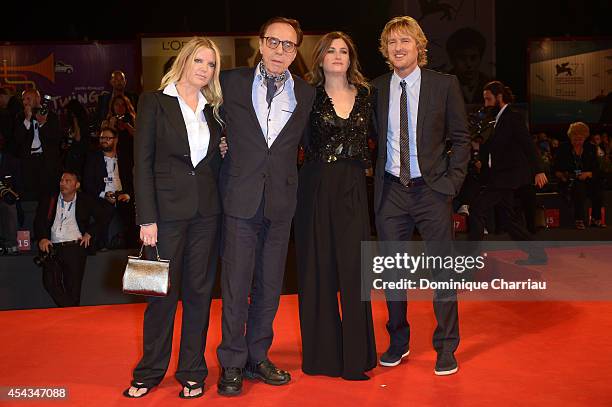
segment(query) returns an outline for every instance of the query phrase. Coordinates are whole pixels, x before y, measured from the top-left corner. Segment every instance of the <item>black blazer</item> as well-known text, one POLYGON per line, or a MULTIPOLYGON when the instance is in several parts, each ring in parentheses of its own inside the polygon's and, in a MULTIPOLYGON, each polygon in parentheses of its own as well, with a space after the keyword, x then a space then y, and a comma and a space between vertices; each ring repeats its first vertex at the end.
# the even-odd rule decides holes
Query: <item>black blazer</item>
POLYGON ((135 193, 136 219, 138 224, 190 219, 198 213, 204 216, 220 214, 221 210, 217 185, 221 158, 218 146, 221 138, 221 127, 214 117, 211 105, 206 105, 204 112, 210 132, 210 139, 207 156, 194 168, 191 162, 187 131, 177 97, 164 94, 160 91, 144 93, 140 96, 135 136, 134 187, 135 193))
MULTIPOLYGON (((38 240, 45 238, 50 240, 51 232, 51 228, 55 220, 57 206, 58 194, 43 196, 38 204, 34 221, 34 227, 35 235, 38 240)), ((98 207, 94 199, 88 195, 83 193, 77 192, 77 197, 75 211, 76 220, 81 234, 87 233, 94 238, 96 227, 95 221, 98 217, 98 207)))
MULTIPOLYGON (((60 154, 61 132, 58 117, 52 112, 48 112, 47 121, 43 126, 39 128, 39 136, 41 141, 43 152, 43 156, 46 162, 52 166, 60 166, 60 154)), ((26 159, 30 157, 32 144, 34 136, 34 126, 31 124, 29 130, 25 128, 24 121, 25 117, 23 112, 17 115, 14 129, 17 148, 17 157, 21 159, 26 159)))
MULTIPOLYGON (((104 154, 101 150, 90 153, 87 157, 85 164, 83 175, 83 187, 84 191, 94 197, 99 197, 99 195, 105 188, 104 178, 107 177, 107 173, 106 164, 104 158, 104 154)), ((133 161, 132 157, 125 157, 117 153, 120 180, 122 185, 122 193, 126 193, 133 198, 133 161)))
MULTIPOLYGON (((470 138, 467 128, 467 118, 462 94, 457 77, 421 68, 421 80, 416 131, 419 167, 426 184, 431 188, 443 194, 456 195, 460 189, 467 172, 467 166, 470 156, 470 138), (447 143, 452 145, 450 152, 447 143)), ((390 84, 393 71, 374 79, 373 84, 377 90, 375 115, 378 134, 378 152, 375 177, 375 211, 381 207, 385 167, 387 159, 387 140, 390 84)))
POLYGON ((480 158, 483 164, 482 177, 484 183, 490 187, 516 189, 522 186, 534 183, 534 174, 544 172, 534 143, 530 135, 523 115, 517 111, 513 110, 511 105, 508 105, 501 115, 491 136, 481 147, 480 158), (491 168, 488 167, 489 155, 491 159, 491 168))
POLYGON ((220 184, 224 213, 234 217, 246 219, 254 216, 265 193, 265 216, 270 219, 291 219, 295 211, 297 200, 297 150, 309 118, 315 94, 314 88, 301 79, 294 76, 294 89, 297 105, 290 118, 269 149, 252 103, 252 87, 255 73, 253 68, 238 68, 221 72, 221 83, 224 96, 223 112, 227 130, 228 152, 224 159, 220 176, 220 184))

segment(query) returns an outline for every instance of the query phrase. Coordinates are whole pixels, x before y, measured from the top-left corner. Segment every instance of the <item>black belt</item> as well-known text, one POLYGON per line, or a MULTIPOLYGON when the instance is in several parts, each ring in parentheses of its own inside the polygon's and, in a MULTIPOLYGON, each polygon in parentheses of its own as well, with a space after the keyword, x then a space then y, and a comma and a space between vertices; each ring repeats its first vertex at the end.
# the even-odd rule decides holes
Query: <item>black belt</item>
POLYGON ((387 172, 384 173, 384 178, 397 183, 405 187, 415 187, 422 186, 426 184, 424 179, 423 177, 419 177, 411 178, 409 181, 408 185, 404 185, 400 180, 400 178, 391 174, 387 172))
POLYGON ((60 247, 67 246, 80 245, 80 240, 71 240, 73 241, 69 241, 54 243, 52 243, 53 246, 60 247))

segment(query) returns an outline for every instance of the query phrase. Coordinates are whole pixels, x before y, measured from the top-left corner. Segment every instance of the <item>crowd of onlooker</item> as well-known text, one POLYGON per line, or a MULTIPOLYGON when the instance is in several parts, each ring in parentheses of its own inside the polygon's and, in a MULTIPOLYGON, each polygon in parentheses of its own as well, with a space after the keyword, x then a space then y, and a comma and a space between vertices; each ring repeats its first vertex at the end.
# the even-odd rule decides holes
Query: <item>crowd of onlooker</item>
MULTIPOLYGON (((50 98, 37 89, 30 88, 17 95, 7 88, 0 88, 0 245, 3 254, 17 254, 17 230, 26 226, 28 209, 50 196, 57 197, 61 189, 60 181, 65 171, 78 178, 80 191, 94 199, 96 207, 95 234, 91 246, 96 250, 135 247, 138 243, 138 232, 134 219, 133 178, 133 157, 137 96, 126 91, 126 78, 122 71, 114 71, 111 76, 110 82, 111 90, 100 95, 96 109, 90 112, 77 99, 69 101, 61 118, 53 111, 50 98)), ((36 235, 36 228, 32 228, 32 242, 41 238, 36 235)))

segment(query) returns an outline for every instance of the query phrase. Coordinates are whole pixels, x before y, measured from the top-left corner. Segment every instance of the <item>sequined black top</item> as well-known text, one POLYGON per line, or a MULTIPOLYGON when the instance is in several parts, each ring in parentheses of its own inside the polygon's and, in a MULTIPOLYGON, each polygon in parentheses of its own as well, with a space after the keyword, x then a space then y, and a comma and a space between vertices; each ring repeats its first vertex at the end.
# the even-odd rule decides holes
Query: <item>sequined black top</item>
POLYGON ((372 96, 368 92, 366 88, 360 87, 356 95, 353 108, 347 119, 343 119, 336 114, 331 98, 327 94, 323 86, 317 86, 316 95, 310 118, 310 127, 309 144, 305 150, 305 161, 332 162, 343 159, 360 160, 366 167, 370 166, 370 153, 368 147, 368 137, 372 128, 371 124, 373 111, 372 96))

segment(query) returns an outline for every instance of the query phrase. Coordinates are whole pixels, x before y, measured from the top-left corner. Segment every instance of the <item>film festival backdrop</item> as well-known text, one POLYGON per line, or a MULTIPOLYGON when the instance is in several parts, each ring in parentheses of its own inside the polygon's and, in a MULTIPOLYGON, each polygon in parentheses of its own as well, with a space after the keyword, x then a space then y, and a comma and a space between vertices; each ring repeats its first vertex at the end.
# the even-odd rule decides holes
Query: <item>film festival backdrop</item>
POLYGON ((612 39, 564 39, 540 39, 531 41, 529 45, 529 91, 531 111, 532 124, 562 124, 578 121, 594 124, 608 125, 612 124, 612 39))
POLYGON ((52 109, 62 117, 65 111, 65 107, 71 99, 76 99, 87 108, 90 113, 95 109, 99 95, 110 90, 109 80, 111 71, 118 69, 122 70, 128 79, 128 90, 135 91, 138 85, 137 60, 137 48, 133 42, 110 43, 94 43, 57 44, 49 43, 32 43, 0 45, 0 86, 11 89, 16 95, 29 88, 39 89, 41 93, 50 95, 53 99, 52 109))

